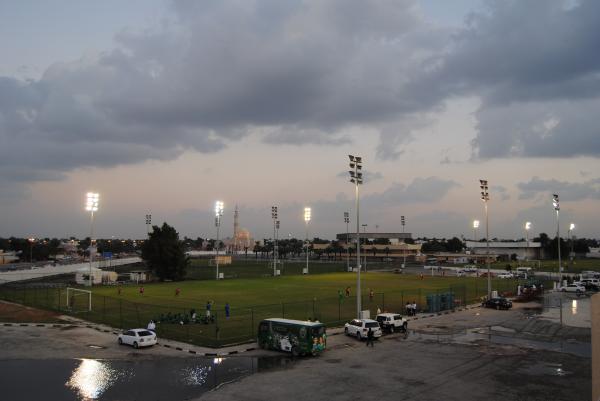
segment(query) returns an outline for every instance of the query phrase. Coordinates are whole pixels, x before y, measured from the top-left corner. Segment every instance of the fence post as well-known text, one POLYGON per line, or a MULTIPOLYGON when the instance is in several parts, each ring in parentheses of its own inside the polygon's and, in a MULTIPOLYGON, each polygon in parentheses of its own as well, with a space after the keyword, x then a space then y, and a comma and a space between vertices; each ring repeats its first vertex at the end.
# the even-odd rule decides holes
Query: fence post
POLYGON ((282 318, 285 318, 285 307, 283 301, 282 304, 282 318))
POLYGON ((251 313, 251 330, 250 332, 253 337, 254 331, 254 317, 253 308, 250 309, 251 313))
POLYGON ((105 322, 105 318, 106 314, 105 309, 106 311, 106 296, 103 296, 103 305, 102 320, 103 324, 105 322))
POLYGON ((382 309, 385 311, 386 310, 385 305, 385 293, 382 293, 382 309))
POLYGON ((341 321, 341 300, 338 296, 338 321, 341 321))
POLYGON ((312 303, 312 319, 314 320, 316 319, 315 314, 315 298, 313 298, 312 303))
POLYGON ((122 299, 119 299, 119 315, 120 325, 120 329, 123 329, 122 311, 122 299))

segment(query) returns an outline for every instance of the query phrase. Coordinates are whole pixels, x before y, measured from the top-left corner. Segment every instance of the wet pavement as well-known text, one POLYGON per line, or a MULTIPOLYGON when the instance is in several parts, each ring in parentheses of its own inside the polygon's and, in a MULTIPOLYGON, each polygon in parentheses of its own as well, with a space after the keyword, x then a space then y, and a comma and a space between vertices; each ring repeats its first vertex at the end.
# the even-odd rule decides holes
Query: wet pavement
POLYGON ((159 360, 108 360, 86 359, 13 360, 0 360, 0 386, 4 399, 14 401, 47 400, 83 401, 94 400, 113 401, 144 400, 184 400, 199 397, 204 393, 225 384, 255 373, 287 368, 292 361, 289 357, 271 357, 191 358, 166 358, 159 360))

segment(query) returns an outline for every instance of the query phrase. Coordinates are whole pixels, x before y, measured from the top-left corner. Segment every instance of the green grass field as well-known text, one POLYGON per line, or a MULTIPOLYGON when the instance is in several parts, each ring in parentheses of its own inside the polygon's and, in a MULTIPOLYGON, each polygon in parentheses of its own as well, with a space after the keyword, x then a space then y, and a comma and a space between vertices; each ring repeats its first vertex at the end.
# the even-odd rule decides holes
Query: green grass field
MULTIPOLYGON (((247 341, 254 338, 257 325, 263 318, 280 317, 299 319, 318 319, 331 327, 340 325, 356 316, 356 273, 336 272, 345 268, 344 264, 320 263, 310 264, 310 275, 293 274, 303 267, 303 263, 289 263, 283 267, 286 275, 277 277, 268 276, 272 271, 265 261, 219 267, 229 277, 243 277, 247 275, 255 278, 234 278, 215 281, 215 268, 200 264, 190 268, 190 275, 197 278, 206 276, 212 279, 142 284, 145 292, 140 294, 140 284, 100 286, 93 287, 92 312, 87 312, 87 298, 83 296, 71 296, 69 302, 74 307, 67 309, 67 297, 65 288, 0 288, 0 298, 38 307, 71 313, 88 320, 120 328, 144 327, 150 319, 157 321, 157 331, 160 336, 200 345, 219 346, 247 341), (190 312, 193 308, 199 317, 205 316, 206 301, 211 301, 214 320, 208 323, 190 322, 190 312), (225 317, 225 303, 230 305, 230 317, 225 317), (345 296, 345 287, 350 287, 351 295, 345 296), (181 292, 176 295, 177 287, 181 292)), ((402 313, 406 302, 415 301, 421 310, 428 310, 427 299, 429 295, 452 293, 457 305, 475 302, 488 292, 486 278, 426 276, 377 272, 362 273, 362 310, 368 309, 373 317, 378 309, 402 313)), ((517 281, 493 279, 493 289, 503 292, 515 292, 517 281)))

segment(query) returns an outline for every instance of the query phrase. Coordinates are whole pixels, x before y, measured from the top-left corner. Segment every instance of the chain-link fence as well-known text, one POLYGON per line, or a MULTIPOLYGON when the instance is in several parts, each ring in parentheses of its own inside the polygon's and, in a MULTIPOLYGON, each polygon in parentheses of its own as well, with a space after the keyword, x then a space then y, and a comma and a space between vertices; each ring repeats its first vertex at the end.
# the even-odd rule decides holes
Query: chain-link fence
MULTIPOLYGON (((226 314, 224 305, 214 305, 209 317, 204 309, 199 311, 179 306, 171 306, 133 302, 116 297, 92 294, 91 299, 92 310, 88 310, 89 297, 86 293, 68 292, 65 284, 55 283, 46 283, 24 284, 14 283, 0 285, 0 299, 72 315, 94 322, 106 324, 115 328, 145 327, 150 320, 157 322, 157 332, 159 336, 198 345, 216 347, 249 341, 255 337, 257 324, 264 318, 317 319, 331 327, 339 326, 356 316, 356 296, 341 296, 329 298, 316 298, 299 301, 243 307, 233 305, 226 314)), ((362 297, 362 310, 369 310, 372 318, 379 311, 390 311, 404 313, 406 303, 416 303, 419 312, 433 312, 426 300, 438 295, 452 294, 453 304, 445 307, 452 308, 478 301, 488 291, 485 283, 476 282, 473 286, 464 285, 434 289, 423 288, 367 294, 362 297)), ((507 280, 496 282, 494 287, 502 292, 513 290, 514 283, 507 280)))

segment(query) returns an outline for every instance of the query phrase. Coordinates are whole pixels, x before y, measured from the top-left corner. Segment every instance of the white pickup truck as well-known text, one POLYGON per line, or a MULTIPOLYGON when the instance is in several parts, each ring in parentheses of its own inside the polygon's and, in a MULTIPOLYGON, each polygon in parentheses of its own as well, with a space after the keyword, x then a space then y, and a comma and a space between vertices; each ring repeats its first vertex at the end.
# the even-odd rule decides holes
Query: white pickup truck
POLYGON ((382 329, 391 333, 397 330, 402 332, 406 332, 407 330, 408 323, 407 319, 402 317, 402 315, 395 313, 381 313, 376 316, 377 323, 378 321, 382 329))

